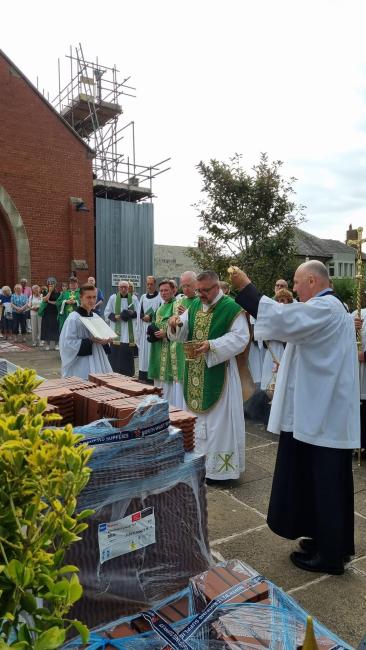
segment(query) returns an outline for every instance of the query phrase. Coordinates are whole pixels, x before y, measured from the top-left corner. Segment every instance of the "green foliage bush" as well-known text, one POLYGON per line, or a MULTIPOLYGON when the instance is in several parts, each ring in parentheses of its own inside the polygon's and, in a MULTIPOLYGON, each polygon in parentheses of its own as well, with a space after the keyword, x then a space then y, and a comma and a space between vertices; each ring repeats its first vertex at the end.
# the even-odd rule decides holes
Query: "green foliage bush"
POLYGON ((0 464, 0 650, 7 648, 14 650, 52 650, 62 645, 69 630, 74 627, 87 643, 88 631, 82 622, 66 619, 67 613, 83 592, 77 576, 78 567, 63 565, 65 552, 72 543, 80 539, 79 535, 88 525, 83 521, 92 511, 76 512, 77 496, 89 481, 90 469, 86 467, 92 451, 82 444, 76 446, 82 436, 74 434, 70 424, 61 429, 53 426, 60 416, 43 414, 48 403, 33 393, 39 382, 34 371, 25 369, 4 377, 0 385, 0 464))

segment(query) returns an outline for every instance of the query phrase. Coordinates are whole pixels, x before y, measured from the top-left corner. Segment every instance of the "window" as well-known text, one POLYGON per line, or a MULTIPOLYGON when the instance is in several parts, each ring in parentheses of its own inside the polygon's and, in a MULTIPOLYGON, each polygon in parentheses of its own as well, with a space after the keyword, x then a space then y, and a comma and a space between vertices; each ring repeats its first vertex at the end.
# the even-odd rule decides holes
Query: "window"
POLYGON ((329 263, 328 265, 328 269, 329 275, 330 277, 334 277, 335 273, 335 270, 334 263, 329 263))
POLYGON ((341 262, 339 263, 338 264, 338 277, 343 277, 343 263, 341 262))

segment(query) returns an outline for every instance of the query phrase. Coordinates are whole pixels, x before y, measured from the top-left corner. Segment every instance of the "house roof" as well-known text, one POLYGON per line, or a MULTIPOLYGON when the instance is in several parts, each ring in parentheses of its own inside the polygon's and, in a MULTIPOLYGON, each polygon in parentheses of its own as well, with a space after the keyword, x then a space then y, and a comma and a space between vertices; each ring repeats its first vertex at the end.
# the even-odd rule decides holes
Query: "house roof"
MULTIPOLYGON (((337 240, 319 238, 299 228, 295 228, 295 247, 297 255, 302 256, 327 258, 326 259, 332 258, 335 253, 352 253, 356 255, 355 248, 337 240)), ((366 257, 363 253, 363 258, 366 258, 366 257)))
POLYGON ((72 127, 71 125, 66 122, 60 114, 35 86, 32 83, 26 76, 12 61, 5 53, 4 51, 0 49, 0 56, 6 61, 8 65, 12 67, 17 74, 22 78, 31 89, 47 106, 63 124, 79 141, 93 156, 95 156, 95 152, 79 135, 72 127))

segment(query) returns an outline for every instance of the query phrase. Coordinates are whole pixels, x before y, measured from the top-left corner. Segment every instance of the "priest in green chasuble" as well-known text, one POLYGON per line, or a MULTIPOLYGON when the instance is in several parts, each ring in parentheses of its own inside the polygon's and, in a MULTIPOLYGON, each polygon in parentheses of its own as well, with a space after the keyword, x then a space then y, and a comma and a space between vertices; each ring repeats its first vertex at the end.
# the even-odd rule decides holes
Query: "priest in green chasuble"
POLYGON ((241 382, 235 357, 243 352, 249 341, 249 331, 245 313, 231 297, 224 295, 219 285, 218 275, 211 271, 205 271, 197 276, 197 290, 198 296, 183 314, 169 318, 168 333, 170 340, 196 342, 195 358, 185 362, 184 395, 188 410, 197 415, 196 430, 196 451, 206 455, 206 477, 215 480, 237 479, 244 470, 245 428, 241 382))
POLYGON ((76 277, 72 276, 69 279, 69 288, 61 293, 56 301, 56 305, 58 310, 58 314, 57 319, 59 324, 59 328, 60 332, 68 316, 80 306, 80 290, 78 286, 78 281, 76 277))
POLYGON ((148 329, 149 336, 148 339, 152 343, 150 353, 148 377, 154 381, 154 385, 163 388, 163 397, 172 405, 182 408, 184 407, 183 388, 184 366, 184 352, 182 346, 177 346, 175 342, 171 344, 166 335, 169 320, 174 314, 176 300, 174 296, 175 286, 171 280, 165 279, 159 283, 159 290, 161 298, 163 302, 157 310, 153 326, 148 329))

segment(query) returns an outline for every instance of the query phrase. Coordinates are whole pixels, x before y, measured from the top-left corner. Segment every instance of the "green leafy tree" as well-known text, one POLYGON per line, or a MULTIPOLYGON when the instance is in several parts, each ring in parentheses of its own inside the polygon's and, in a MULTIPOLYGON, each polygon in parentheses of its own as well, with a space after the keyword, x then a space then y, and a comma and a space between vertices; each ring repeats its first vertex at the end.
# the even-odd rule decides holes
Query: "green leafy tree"
POLYGON ((206 197, 194 206, 198 210, 204 235, 199 238, 198 249, 193 249, 190 253, 200 267, 215 269, 224 280, 228 264, 233 264, 244 267, 259 287, 264 291, 272 293, 274 280, 281 276, 290 279, 296 265, 294 257, 294 229, 303 219, 304 206, 295 204, 293 186, 296 178, 285 179, 280 175, 282 161, 269 162, 267 154, 261 154, 259 163, 249 173, 242 168, 240 155, 236 154, 227 164, 214 159, 207 164, 201 161, 197 167, 203 181, 202 190, 206 197))
POLYGON ((67 613, 83 592, 77 576, 77 567, 63 564, 64 556, 70 544, 80 539, 79 535, 88 526, 84 521, 93 511, 76 512, 76 498, 89 480, 90 470, 87 465, 92 451, 80 442, 83 436, 74 434, 71 425, 60 428, 52 426, 60 416, 44 414, 47 403, 33 392, 40 383, 33 370, 19 370, 5 377, 0 383, 0 497, 0 650, 54 650, 64 643, 68 631, 74 626, 86 644, 89 632, 81 622, 67 619, 67 613))

